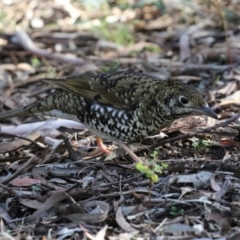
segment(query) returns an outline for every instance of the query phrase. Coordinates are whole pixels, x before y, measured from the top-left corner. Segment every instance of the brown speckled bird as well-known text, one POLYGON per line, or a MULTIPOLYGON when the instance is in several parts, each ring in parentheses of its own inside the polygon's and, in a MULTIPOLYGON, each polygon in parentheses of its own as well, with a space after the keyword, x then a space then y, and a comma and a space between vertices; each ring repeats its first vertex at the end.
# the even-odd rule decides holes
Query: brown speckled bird
POLYGON ((193 87, 179 81, 173 80, 162 81, 156 78, 141 73, 133 72, 115 72, 117 73, 101 74, 89 73, 73 77, 62 79, 42 79, 46 82, 53 84, 61 88, 39 101, 19 109, 9 111, 0 113, 0 120, 13 117, 20 117, 38 113, 49 116, 54 116, 79 121, 87 126, 90 132, 98 136, 97 141, 99 147, 105 152, 109 151, 103 145, 100 138, 110 139, 116 142, 134 158, 137 162, 139 159, 123 142, 137 142, 146 137, 154 134, 161 129, 165 127, 178 118, 185 117, 191 115, 205 115, 214 118, 218 117, 206 104, 198 90, 193 87))

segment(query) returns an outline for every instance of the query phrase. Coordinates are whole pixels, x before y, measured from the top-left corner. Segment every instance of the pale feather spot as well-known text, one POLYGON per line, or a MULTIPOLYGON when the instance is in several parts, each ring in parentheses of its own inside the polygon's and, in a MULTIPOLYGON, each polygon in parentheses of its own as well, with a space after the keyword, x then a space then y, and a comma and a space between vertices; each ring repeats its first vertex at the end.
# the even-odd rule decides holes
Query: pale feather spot
POLYGON ((152 125, 151 125, 149 126, 148 127, 148 128, 150 132, 154 130, 156 128, 152 125))
POLYGON ((120 129, 122 128, 122 123, 121 125, 118 121, 117 124, 117 128, 120 129))
POLYGON ((44 112, 43 114, 48 116, 57 117, 61 118, 66 119, 77 121, 79 122, 79 120, 76 115, 73 115, 65 113, 60 110, 53 109, 55 110, 52 110, 48 112, 44 112))
POLYGON ((136 127, 139 128, 140 126, 140 122, 138 120, 136 123, 136 127))
POLYGON ((103 122, 99 122, 99 126, 98 124, 99 128, 101 128, 105 129, 107 127, 101 123, 103 122))
POLYGON ((118 117, 121 118, 122 118, 123 112, 124 111, 119 111, 118 113, 118 117))
POLYGON ((98 109, 101 107, 99 105, 95 104, 93 105, 92 106, 93 110, 98 111, 98 109))
POLYGON ((95 127, 96 129, 96 119, 91 119, 91 125, 95 127))
POLYGON ((145 130, 141 130, 141 134, 144 136, 148 135, 147 134, 147 131, 145 130))
POLYGON ((128 118, 127 114, 124 113, 123 116, 124 119, 127 120, 128 120, 128 118))
POLYGON ((115 110, 112 111, 112 116, 115 117, 117 113, 117 111, 115 110))
POLYGON ((103 114, 105 113, 104 108, 102 106, 100 109, 100 113, 103 114))
POLYGON ((120 136, 124 139, 126 137, 125 133, 122 132, 120 136))
POLYGON ((108 122, 109 125, 113 125, 114 123, 112 119, 109 119, 108 122))

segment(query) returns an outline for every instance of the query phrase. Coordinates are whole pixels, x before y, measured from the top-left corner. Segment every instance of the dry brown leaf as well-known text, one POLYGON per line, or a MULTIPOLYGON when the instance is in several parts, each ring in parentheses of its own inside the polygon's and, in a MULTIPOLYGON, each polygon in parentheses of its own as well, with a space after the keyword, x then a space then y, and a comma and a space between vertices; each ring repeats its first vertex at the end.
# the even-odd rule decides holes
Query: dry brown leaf
POLYGON ((95 213, 94 211, 87 213, 81 213, 65 214, 64 217, 75 223, 84 222, 95 223, 99 223, 103 221, 107 218, 110 207, 108 203, 103 201, 90 201, 83 204, 82 203, 80 204, 81 208, 85 208, 87 209, 95 207, 95 213))
POLYGON ((172 18, 168 15, 165 15, 155 20, 145 21, 141 21, 137 22, 134 26, 136 30, 148 30, 164 29, 170 26, 174 23, 174 19, 172 18))
POLYGON ((168 233, 174 233, 191 232, 195 232, 195 229, 193 227, 189 226, 186 224, 177 223, 173 223, 171 224, 167 224, 161 228, 160 229, 161 232, 168 233))
POLYGON ((178 178, 177 182, 180 183, 185 183, 183 184, 189 183, 194 184, 192 185, 196 188, 198 188, 209 183, 210 178, 211 180, 212 174, 211 172, 204 171, 200 171, 199 173, 193 174, 179 175, 178 178))
POLYGON ((41 215, 42 214, 49 209, 54 206, 58 203, 65 199, 68 199, 69 197, 66 193, 62 192, 57 192, 57 193, 48 198, 40 207, 40 208, 31 215, 25 218, 25 221, 28 223, 36 221, 41 215))
POLYGON ((26 176, 22 178, 17 178, 11 181, 10 184, 14 186, 21 187, 31 186, 35 184, 41 184, 42 181, 37 179, 30 178, 27 176, 26 176))
MULTIPOLYGON (((12 229, 16 229, 18 228, 16 224, 12 221, 12 219, 9 215, 8 213, 4 208, 0 207, 0 214, 1 220, 4 219, 8 226, 12 229)), ((1 227, 1 231, 3 230, 1 227)))
POLYGON ((31 133, 24 138, 31 140, 31 141, 26 140, 22 139, 12 140, 14 141, 8 142, 1 142, 0 145, 0 153, 4 153, 6 152, 13 151, 23 146, 27 146, 33 143, 31 142, 32 141, 36 141, 40 136, 40 134, 36 132, 33 132, 31 133))
POLYGON ((228 231, 230 228, 229 219, 224 217, 218 213, 216 212, 205 212, 206 219, 209 221, 211 221, 211 220, 217 223, 221 228, 221 230, 228 231))
POLYGON ((39 209, 41 207, 42 203, 43 202, 38 201, 40 200, 30 199, 23 198, 19 200, 20 203, 27 207, 34 209, 39 209))

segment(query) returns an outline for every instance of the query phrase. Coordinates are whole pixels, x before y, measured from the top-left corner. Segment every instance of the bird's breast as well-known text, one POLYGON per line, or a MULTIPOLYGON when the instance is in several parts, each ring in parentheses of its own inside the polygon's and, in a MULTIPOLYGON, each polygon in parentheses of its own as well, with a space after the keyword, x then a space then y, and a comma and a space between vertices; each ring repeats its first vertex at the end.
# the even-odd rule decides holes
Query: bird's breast
POLYGON ((147 136, 154 130, 154 126, 148 124, 144 124, 141 120, 141 115, 138 110, 131 111, 129 110, 120 110, 112 107, 102 106, 98 104, 92 104, 88 112, 85 113, 84 122, 88 127, 90 131, 91 131, 95 134, 100 136, 104 138, 115 139, 113 138, 120 140, 130 142, 134 142, 137 140, 145 138, 147 136))

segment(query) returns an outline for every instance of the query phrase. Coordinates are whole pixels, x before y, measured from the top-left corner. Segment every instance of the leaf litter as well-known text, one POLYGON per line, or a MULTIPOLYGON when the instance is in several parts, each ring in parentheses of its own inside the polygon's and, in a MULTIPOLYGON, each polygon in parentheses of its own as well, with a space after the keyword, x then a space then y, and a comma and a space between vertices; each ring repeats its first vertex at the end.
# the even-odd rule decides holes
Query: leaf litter
MULTIPOLYGON (((1 15, 0 22, 0 92, 0 112, 27 105, 49 94, 53 87, 38 80, 47 77, 57 78, 82 74, 88 71, 109 72, 120 70, 131 70, 144 72, 161 79, 172 78, 192 84, 200 90, 209 104, 218 113, 219 121, 198 117, 191 117, 178 120, 155 136, 147 138, 140 144, 134 144, 134 151, 147 161, 167 164, 167 168, 158 173, 159 182, 153 184, 142 174, 132 168, 132 160, 117 148, 108 156, 97 156, 86 160, 86 154, 95 148, 94 138, 81 123, 65 120, 36 116, 8 119, 1 122, 0 145, 1 238, 6 239, 115 239, 226 239, 231 240, 239 238, 240 226, 239 220, 240 215, 239 196, 240 180, 239 155, 239 34, 238 27, 240 7, 238 1, 220 1, 212 2, 190 1, 104 1, 65 1, 5 0, 0 2, 1 15)), ((115 147, 111 141, 105 141, 106 145, 115 147)))

